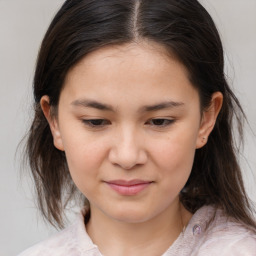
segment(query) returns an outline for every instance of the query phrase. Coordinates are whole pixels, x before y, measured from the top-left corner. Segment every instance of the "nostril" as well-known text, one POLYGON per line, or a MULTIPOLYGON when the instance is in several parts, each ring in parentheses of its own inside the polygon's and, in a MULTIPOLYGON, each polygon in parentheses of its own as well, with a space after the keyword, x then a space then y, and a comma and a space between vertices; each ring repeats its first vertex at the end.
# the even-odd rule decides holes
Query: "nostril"
POLYGON ((135 166, 137 167, 142 165, 146 163, 147 159, 147 156, 145 151, 143 150, 130 151, 126 150, 121 151, 116 149, 117 150, 111 150, 109 154, 109 161, 113 164, 120 167, 125 170, 130 170, 134 168, 135 166))

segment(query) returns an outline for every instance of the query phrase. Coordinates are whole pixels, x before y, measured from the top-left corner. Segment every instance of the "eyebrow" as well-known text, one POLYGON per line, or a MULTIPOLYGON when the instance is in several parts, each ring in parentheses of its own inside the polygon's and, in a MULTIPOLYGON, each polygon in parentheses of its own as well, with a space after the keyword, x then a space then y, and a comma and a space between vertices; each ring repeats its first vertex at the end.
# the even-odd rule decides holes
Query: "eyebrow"
POLYGON ((78 100, 76 100, 71 103, 71 105, 75 106, 79 106, 89 108, 94 108, 99 110, 110 111, 114 112, 114 110, 111 105, 101 103, 94 100, 80 99, 78 100))
POLYGON ((166 101, 167 102, 162 102, 154 105, 144 106, 140 109, 140 112, 151 112, 160 110, 164 109, 180 107, 180 106, 184 106, 184 103, 182 102, 166 101))
MULTIPOLYGON (((71 105, 75 106, 79 106, 87 108, 92 108, 105 111, 109 111, 114 112, 114 108, 110 105, 98 102, 94 100, 83 99, 79 99, 72 102, 71 105)), ((186 105, 183 102, 167 101, 156 104, 152 105, 150 105, 142 106, 139 110, 138 112, 151 112, 160 110, 165 109, 171 108, 175 108, 186 105)))

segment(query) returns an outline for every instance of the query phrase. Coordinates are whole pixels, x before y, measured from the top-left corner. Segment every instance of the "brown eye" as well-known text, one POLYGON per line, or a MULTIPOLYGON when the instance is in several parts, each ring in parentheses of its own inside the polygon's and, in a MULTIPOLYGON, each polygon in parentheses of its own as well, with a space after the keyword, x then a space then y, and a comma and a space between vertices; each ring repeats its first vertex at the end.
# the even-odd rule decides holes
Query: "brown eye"
POLYGON ((149 120, 146 124, 148 124, 154 126, 162 126, 164 127, 170 125, 175 121, 171 119, 157 118, 156 118, 154 119, 149 120))
POLYGON ((86 119, 82 120, 83 123, 91 127, 99 127, 110 124, 111 123, 107 120, 103 119, 91 119, 85 120, 86 119))

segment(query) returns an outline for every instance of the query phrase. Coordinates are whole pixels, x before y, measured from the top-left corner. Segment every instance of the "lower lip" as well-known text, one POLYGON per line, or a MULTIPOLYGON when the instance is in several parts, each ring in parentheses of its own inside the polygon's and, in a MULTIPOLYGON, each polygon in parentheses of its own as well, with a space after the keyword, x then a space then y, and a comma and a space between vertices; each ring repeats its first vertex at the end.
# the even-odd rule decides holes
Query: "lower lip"
POLYGON ((120 185, 111 183, 107 183, 112 189, 122 195, 130 196, 135 195, 139 193, 148 187, 148 186, 153 183, 144 183, 132 185, 120 185))

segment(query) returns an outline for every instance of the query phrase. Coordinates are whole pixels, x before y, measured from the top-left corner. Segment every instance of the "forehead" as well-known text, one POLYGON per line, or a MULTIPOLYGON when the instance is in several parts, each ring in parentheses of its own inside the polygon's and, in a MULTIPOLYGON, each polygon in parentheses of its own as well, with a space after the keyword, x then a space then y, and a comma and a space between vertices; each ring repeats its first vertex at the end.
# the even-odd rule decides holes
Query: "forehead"
POLYGON ((188 74, 186 68, 160 45, 153 43, 145 43, 138 43, 104 47, 91 53, 86 56, 68 72, 64 85, 64 89, 71 95, 78 98, 82 96, 101 97, 105 99, 109 96, 115 96, 116 100, 121 98, 125 100, 128 99, 133 101, 137 98, 159 101, 159 99, 153 99, 161 96, 163 101, 170 97, 182 97, 182 94, 187 94, 195 91, 194 87, 191 84, 188 78, 188 74))
POLYGON ((129 68, 129 71, 140 72, 147 71, 158 70, 155 68, 161 69, 170 68, 165 64, 176 62, 177 66, 184 74, 188 75, 186 68, 178 61, 174 54, 166 50, 166 48, 159 44, 154 42, 144 41, 138 43, 132 43, 120 45, 116 45, 106 46, 88 54, 69 71, 66 77, 66 80, 80 73, 81 69, 86 70, 86 68, 90 72, 97 68, 98 73, 101 69, 104 73, 108 69, 116 68, 121 67, 126 65, 125 68, 129 68), (140 67, 139 71, 137 67, 140 67))

